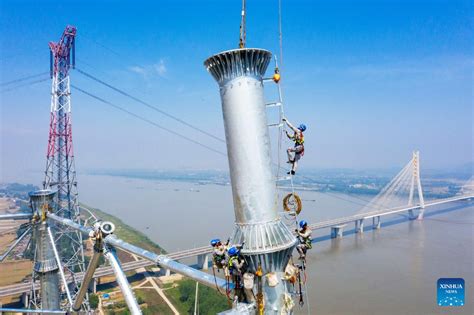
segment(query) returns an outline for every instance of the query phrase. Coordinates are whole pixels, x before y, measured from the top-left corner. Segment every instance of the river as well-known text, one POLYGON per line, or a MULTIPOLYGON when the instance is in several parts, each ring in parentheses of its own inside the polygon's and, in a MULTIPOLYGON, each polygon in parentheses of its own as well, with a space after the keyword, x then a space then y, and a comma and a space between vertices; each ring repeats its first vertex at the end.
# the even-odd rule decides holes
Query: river
MULTIPOLYGON (((429 208, 424 221, 408 221, 405 216, 395 216, 384 219, 381 230, 370 230, 361 235, 350 234, 339 240, 326 239, 316 242, 307 259, 307 282, 309 299, 301 309, 297 308, 297 314, 397 314, 473 314, 473 242, 474 204, 465 202, 457 202, 437 207, 429 208), (447 277, 460 277, 466 280, 466 305, 462 307, 438 307, 436 299, 437 279, 447 277)), ((231 190, 230 186, 204 185, 183 182, 155 181, 106 176, 81 175, 80 189, 80 200, 84 203, 101 209, 122 219, 127 223, 145 233, 153 240, 170 252, 207 244, 209 239, 217 237, 225 239, 231 235, 234 220, 231 190)), ((300 192, 305 208, 300 216, 310 222, 354 214, 369 197, 311 192, 300 192)), ((315 238, 322 238, 330 232, 323 230, 315 232, 315 238)))
MULTIPOLYGON (((424 221, 408 221, 405 215, 382 218, 383 224, 381 230, 369 230, 361 235, 350 234, 341 239, 328 239, 329 230, 316 231, 314 235, 317 240, 307 258, 307 275, 308 298, 303 308, 296 307, 296 314, 360 315, 385 314, 390 315, 473 314, 474 270, 473 264, 474 202, 455 202, 427 209, 424 221), (466 304, 462 307, 438 307, 436 297, 438 278, 464 278, 466 285, 466 304)), ((130 225, 145 233, 154 241, 170 252, 205 245, 212 238, 219 237, 225 239, 231 235, 234 219, 231 190, 230 186, 210 185, 200 185, 184 182, 158 181, 79 174, 79 199, 85 204, 99 208, 122 219, 130 225)), ((304 191, 300 193, 304 207, 300 217, 312 222, 354 214, 371 197, 321 193, 304 191)), ((31 178, 20 180, 26 183, 36 182, 31 178)))

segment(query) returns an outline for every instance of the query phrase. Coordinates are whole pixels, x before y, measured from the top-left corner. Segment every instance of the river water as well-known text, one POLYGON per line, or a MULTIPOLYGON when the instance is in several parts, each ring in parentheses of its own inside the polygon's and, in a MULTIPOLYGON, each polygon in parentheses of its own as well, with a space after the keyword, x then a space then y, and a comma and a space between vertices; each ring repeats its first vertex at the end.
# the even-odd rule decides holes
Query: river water
MULTIPOLYGON (((474 204, 465 202, 457 202, 441 206, 429 208, 424 221, 408 221, 405 216, 384 217, 381 230, 367 230, 363 235, 350 234, 339 240, 327 239, 329 230, 315 231, 316 242, 307 259, 307 282, 309 299, 301 309, 297 309, 297 314, 397 314, 473 314, 473 291, 474 287, 473 248, 474 204), (465 278, 466 284, 466 303, 464 307, 438 307, 436 299, 437 279, 447 277, 465 278)), ((205 245, 212 238, 218 237, 225 239, 231 235, 234 220, 231 190, 230 186, 204 185, 183 182, 155 181, 106 176, 81 175, 80 200, 84 203, 101 209, 122 219, 130 225, 145 233, 169 252, 205 245)), ((304 206, 301 217, 310 222, 354 214, 369 197, 306 192, 300 192, 304 206)))

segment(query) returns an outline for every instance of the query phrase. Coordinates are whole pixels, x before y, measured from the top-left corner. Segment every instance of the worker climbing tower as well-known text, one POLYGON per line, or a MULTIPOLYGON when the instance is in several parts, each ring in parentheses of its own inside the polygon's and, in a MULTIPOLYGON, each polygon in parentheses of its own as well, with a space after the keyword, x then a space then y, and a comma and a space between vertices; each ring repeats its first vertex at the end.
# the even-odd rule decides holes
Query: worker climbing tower
POLYGON ((265 279, 263 286, 265 313, 271 314, 281 309, 286 289, 286 285, 281 278, 296 243, 296 239, 279 217, 275 178, 273 173, 269 134, 263 88, 263 77, 271 59, 271 52, 261 49, 241 48, 220 53, 207 59, 204 64, 219 85, 222 104, 235 215, 235 228, 232 239, 233 244, 244 244, 241 253, 247 259, 249 272, 256 273, 261 269, 265 279))
MULTIPOLYGON (((77 197, 77 186, 72 137, 71 104, 70 82, 69 71, 75 65, 75 44, 76 28, 72 26, 67 26, 64 31, 59 42, 50 42, 50 72, 52 80, 51 99, 51 107, 49 137, 47 149, 47 160, 43 188, 55 192, 52 212, 60 216, 80 223, 79 211, 77 197)), ((61 226, 52 226, 54 240, 57 245, 59 253, 62 258, 63 267, 72 274, 84 270, 84 262, 82 238, 80 233, 61 226)))

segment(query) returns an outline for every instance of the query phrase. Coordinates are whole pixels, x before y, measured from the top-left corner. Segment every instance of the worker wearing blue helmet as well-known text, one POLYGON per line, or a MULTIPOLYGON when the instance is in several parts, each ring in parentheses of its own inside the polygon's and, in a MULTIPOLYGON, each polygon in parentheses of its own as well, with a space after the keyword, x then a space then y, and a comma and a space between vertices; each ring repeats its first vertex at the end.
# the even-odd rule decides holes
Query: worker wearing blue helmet
POLYGON ((287 174, 295 175, 296 170, 298 163, 300 159, 304 154, 304 135, 303 133, 306 129, 306 125, 300 124, 297 128, 292 125, 286 118, 281 119, 287 124, 289 128, 293 130, 293 135, 291 135, 286 131, 285 131, 288 138, 294 141, 294 147, 287 148, 288 161, 292 166, 291 170, 287 174))
POLYGON ((222 244, 222 242, 218 239, 212 239, 210 243, 213 248, 213 252, 212 256, 213 260, 213 268, 221 269, 225 267, 227 258, 226 255, 228 240, 226 244, 222 244))
POLYGON ((231 274, 236 274, 241 276, 242 275, 244 271, 245 261, 241 255, 240 254, 240 250, 242 247, 242 245, 234 245, 228 249, 228 253, 229 257, 228 262, 228 266, 230 270, 231 274))
POLYGON ((312 248, 312 240, 311 236, 312 232, 308 225, 308 224, 305 220, 301 220, 299 223, 300 230, 296 229, 295 231, 297 234, 298 239, 300 243, 301 244, 297 245, 297 250, 300 256, 300 259, 305 259, 306 254, 307 250, 312 248))
POLYGON ((246 271, 246 263, 244 258, 241 254, 240 251, 243 245, 235 245, 229 248, 228 251, 229 258, 228 262, 228 266, 231 277, 232 275, 232 280, 234 284, 234 294, 236 298, 237 296, 238 301, 242 302, 251 297, 246 295, 242 282, 243 276, 246 271))

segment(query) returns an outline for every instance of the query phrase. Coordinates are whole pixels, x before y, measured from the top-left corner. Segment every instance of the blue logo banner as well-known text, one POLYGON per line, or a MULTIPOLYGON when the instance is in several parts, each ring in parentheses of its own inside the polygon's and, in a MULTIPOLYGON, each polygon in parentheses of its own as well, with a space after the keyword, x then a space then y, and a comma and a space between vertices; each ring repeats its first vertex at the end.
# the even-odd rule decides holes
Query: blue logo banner
POLYGON ((439 306, 463 306, 465 297, 465 283, 464 279, 460 278, 440 278, 437 282, 437 298, 439 306))

